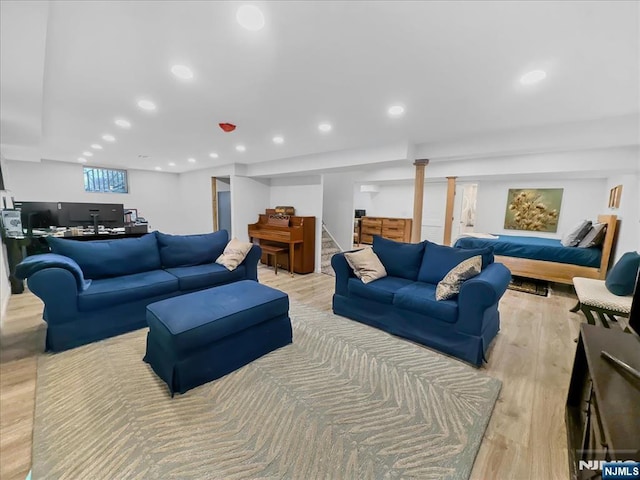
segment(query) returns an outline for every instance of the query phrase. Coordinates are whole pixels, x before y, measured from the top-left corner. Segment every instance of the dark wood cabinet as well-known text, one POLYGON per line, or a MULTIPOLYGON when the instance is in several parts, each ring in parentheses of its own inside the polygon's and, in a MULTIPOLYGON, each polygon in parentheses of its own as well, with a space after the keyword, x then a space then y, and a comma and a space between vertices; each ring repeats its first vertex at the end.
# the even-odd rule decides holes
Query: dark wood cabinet
POLYGON ((572 479, 600 478, 593 468, 601 461, 618 461, 631 460, 640 461, 640 380, 634 377, 601 356, 601 351, 606 351, 636 369, 640 369, 640 339, 630 333, 582 323, 572 372, 566 407, 566 424, 570 473, 572 479))

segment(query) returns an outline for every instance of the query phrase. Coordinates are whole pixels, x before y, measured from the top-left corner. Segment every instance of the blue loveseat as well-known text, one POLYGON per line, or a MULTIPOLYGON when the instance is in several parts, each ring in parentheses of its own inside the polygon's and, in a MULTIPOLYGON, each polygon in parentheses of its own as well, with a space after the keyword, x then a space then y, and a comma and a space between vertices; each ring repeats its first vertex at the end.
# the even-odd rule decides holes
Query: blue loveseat
POLYGON ((511 277, 510 271, 502 264, 494 263, 492 249, 462 249, 443 246, 427 241, 416 244, 399 243, 376 236, 373 242, 373 249, 387 271, 387 276, 365 284, 355 276, 343 253, 332 256, 332 266, 336 275, 336 285, 333 300, 333 310, 336 314, 350 318, 430 347, 478 366, 482 364, 488 346, 497 334, 500 324, 498 304, 508 285, 511 277), (462 261, 476 255, 482 255, 482 270, 479 275, 463 283, 459 295, 449 300, 436 301, 435 292, 438 282, 444 278, 448 271, 462 261))
POLYGON ((254 245, 243 262, 232 272, 214 262, 228 244, 228 232, 225 230, 209 234, 180 236, 155 232, 136 238, 84 242, 52 237, 48 240, 52 253, 31 256, 24 259, 16 268, 16 277, 27 280, 29 289, 45 303, 43 318, 48 324, 45 349, 53 351, 65 350, 147 326, 146 319, 146 306, 159 300, 220 285, 247 279, 257 281, 257 266, 261 253, 260 246, 254 245))

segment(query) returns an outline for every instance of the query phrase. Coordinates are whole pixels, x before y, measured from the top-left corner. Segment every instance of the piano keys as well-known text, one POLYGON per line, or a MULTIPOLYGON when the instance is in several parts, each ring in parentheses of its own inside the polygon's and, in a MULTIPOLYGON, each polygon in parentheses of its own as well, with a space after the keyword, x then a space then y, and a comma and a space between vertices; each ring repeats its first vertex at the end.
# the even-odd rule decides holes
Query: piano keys
MULTIPOLYGON (((289 254, 285 260, 283 254, 279 259, 287 263, 283 265, 287 270, 302 274, 311 273, 315 270, 315 253, 316 219, 312 216, 297 216, 277 215, 274 209, 266 209, 265 214, 259 214, 258 222, 248 225, 248 233, 250 241, 264 245, 285 246, 289 247, 289 254)), ((261 259, 262 263, 268 264, 267 254, 263 254, 261 259)))

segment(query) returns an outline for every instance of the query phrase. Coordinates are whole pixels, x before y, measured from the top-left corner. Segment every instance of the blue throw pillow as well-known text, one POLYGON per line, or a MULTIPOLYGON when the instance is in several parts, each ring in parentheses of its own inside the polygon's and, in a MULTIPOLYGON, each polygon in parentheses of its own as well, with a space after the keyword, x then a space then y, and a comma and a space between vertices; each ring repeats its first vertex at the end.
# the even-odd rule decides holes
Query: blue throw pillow
POLYGON ((440 245, 427 241, 425 248, 421 266, 418 275, 418 281, 431 284, 438 284, 452 268, 456 266, 463 261, 474 256, 478 255, 482 256, 482 269, 494 262, 493 247, 488 247, 477 249, 470 249, 449 247, 440 245))
POLYGON ((161 268, 158 247, 155 234, 151 233, 137 238, 128 238, 109 240, 87 241, 80 241, 54 237, 47 237, 47 241, 53 253, 71 258, 79 265, 85 277, 91 279, 97 279, 121 276, 149 271, 161 268))
POLYGON ((227 230, 220 230, 220 231, 208 234, 192 235, 172 235, 156 232, 160 249, 161 262, 163 267, 168 268, 191 266, 214 262, 223 252, 229 240, 227 230))
POLYGON ((640 265, 640 255, 636 252, 628 252, 623 255, 609 272, 606 278, 605 284, 608 290, 615 295, 622 296, 630 295, 633 293, 640 265))
POLYGON ((398 242, 375 235, 373 238, 373 250, 383 264, 388 275, 390 276, 403 278, 416 281, 424 252, 424 242, 416 244, 398 242))

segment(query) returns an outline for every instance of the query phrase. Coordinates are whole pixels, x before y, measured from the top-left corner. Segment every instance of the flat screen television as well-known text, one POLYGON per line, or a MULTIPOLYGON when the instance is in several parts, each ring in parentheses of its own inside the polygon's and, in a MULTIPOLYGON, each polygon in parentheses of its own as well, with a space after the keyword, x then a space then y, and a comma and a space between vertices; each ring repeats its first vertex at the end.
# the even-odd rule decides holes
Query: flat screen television
POLYGON ((73 203, 61 202, 62 212, 60 216, 65 220, 67 226, 82 226, 103 225, 106 227, 124 227, 124 209, 123 204, 78 203, 73 203))
POLYGON ((48 228, 51 226, 60 226, 59 210, 60 204, 56 202, 28 202, 14 201, 14 208, 21 210, 21 219, 23 227, 30 231, 34 228, 48 228))

